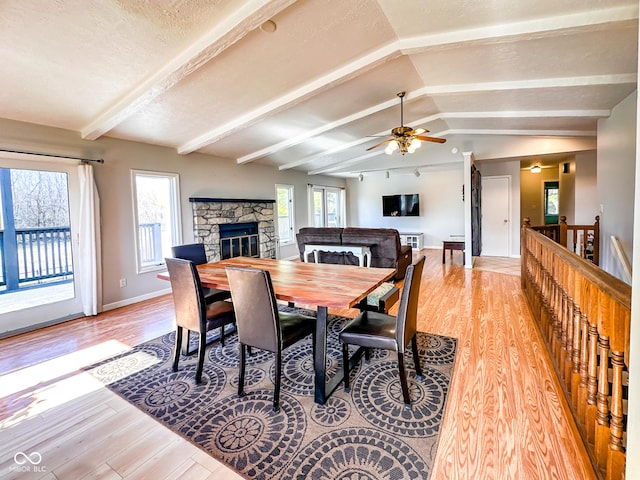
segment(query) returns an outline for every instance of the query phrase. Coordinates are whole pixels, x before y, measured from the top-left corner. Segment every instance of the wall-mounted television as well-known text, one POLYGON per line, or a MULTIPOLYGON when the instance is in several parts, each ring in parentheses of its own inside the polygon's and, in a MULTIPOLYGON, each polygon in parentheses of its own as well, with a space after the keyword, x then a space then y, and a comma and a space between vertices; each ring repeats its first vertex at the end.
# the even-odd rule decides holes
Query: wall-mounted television
POLYGON ((383 216, 419 216, 419 194, 399 194, 395 195, 390 195, 382 196, 383 216))

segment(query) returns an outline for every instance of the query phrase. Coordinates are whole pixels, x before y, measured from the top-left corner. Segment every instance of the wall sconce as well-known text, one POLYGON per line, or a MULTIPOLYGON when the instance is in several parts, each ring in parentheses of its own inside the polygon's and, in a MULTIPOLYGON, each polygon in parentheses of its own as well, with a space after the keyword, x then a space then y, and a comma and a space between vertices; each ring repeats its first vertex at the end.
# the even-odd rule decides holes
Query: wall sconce
POLYGON ((541 171, 541 167, 538 165, 535 165, 530 168, 531 173, 540 173, 541 171))
POLYGON ((390 175, 390 173, 391 172, 387 171, 385 173, 385 178, 388 179, 389 179, 390 175))

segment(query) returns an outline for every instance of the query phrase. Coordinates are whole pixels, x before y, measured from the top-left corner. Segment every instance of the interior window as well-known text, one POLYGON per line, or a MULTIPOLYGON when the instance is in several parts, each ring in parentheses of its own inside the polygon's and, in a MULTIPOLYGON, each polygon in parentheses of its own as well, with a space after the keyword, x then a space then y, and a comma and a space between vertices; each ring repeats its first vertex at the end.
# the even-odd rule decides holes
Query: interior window
POLYGON ((142 171, 132 171, 132 184, 138 273, 164 268, 164 258, 171 256, 171 246, 181 244, 181 237, 179 199, 179 178, 178 174, 142 171))

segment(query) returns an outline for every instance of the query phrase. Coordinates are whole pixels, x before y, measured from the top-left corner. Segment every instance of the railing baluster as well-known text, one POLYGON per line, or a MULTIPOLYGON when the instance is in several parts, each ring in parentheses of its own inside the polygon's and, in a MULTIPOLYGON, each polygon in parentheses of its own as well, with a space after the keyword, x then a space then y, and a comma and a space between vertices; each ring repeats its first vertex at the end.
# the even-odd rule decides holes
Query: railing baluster
MULTIPOLYGON (((563 386, 567 399, 598 476, 610 480, 623 480, 626 460, 625 442, 627 393, 625 384, 628 368, 631 292, 630 287, 595 266, 597 250, 594 245, 594 262, 590 263, 526 226, 522 232, 522 287, 544 338, 559 380, 563 386)), ((569 240, 573 241, 581 234, 586 243, 590 231, 598 228, 598 220, 595 227, 569 228, 569 240)))

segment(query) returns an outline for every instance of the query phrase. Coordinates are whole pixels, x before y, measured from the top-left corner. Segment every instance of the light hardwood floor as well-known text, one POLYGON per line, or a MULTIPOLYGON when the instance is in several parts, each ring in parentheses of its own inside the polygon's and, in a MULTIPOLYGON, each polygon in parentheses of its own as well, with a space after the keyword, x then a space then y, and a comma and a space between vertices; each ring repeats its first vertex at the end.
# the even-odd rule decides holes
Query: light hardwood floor
MULTIPOLYGON (((569 413, 539 335, 522 294, 518 276, 479 270, 468 270, 456 264, 441 264, 441 250, 422 250, 428 259, 422 279, 419 310, 420 330, 459 338, 459 351, 431 479, 595 479, 569 413)), ((85 478, 132 479, 202 479, 235 479, 239 476, 113 394, 78 369, 173 329, 173 307, 169 295, 153 300, 0 341, 0 478, 81 479, 85 478), (23 464, 21 472, 15 458, 25 461, 17 452, 41 454, 39 465, 23 464)), ((356 311, 337 311, 333 313, 353 315, 356 311)))

